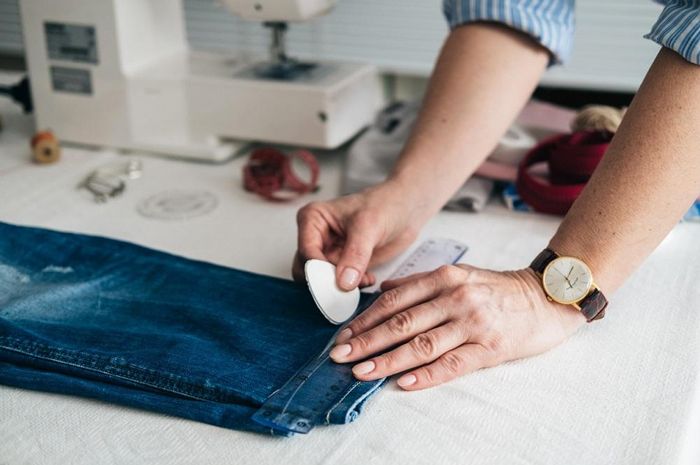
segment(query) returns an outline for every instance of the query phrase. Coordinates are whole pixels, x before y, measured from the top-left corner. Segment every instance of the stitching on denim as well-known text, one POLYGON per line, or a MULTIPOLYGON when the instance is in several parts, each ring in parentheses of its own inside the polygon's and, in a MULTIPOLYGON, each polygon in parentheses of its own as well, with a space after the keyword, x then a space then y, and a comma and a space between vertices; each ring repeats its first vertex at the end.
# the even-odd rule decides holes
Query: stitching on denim
POLYGON ((107 357, 76 350, 71 350, 58 347, 53 347, 33 341, 6 336, 0 336, 0 342, 6 341, 7 345, 0 344, 0 347, 32 357, 66 365, 89 370, 176 394, 204 401, 214 401, 225 402, 232 399, 250 404, 258 407, 258 402, 228 391, 218 386, 206 387, 192 383, 182 376, 128 364, 123 367, 117 366, 111 361, 114 357, 107 357))
MULTIPOLYGON (((315 366, 311 372, 307 374, 305 379, 298 385, 287 400, 279 414, 280 416, 285 414, 295 396, 312 376, 329 358, 330 348, 334 345, 335 336, 347 326, 347 323, 338 329, 334 335, 329 341, 323 351, 319 355, 315 366)), ((338 403, 342 402, 347 396, 360 382, 356 382, 345 394, 338 403)), ((279 388, 266 399, 263 405, 278 392, 283 388, 279 388)), ((368 307, 374 299, 369 298, 362 311, 368 307)), ((332 410, 336 408, 339 404, 335 404, 327 413, 327 417, 332 410)), ((294 375, 292 379, 296 378, 300 374, 298 373, 294 375)), ((304 372, 303 369, 299 372, 304 372)))
MULTIPOLYGON (((175 375, 168 373, 161 373, 149 369, 150 373, 144 373, 140 370, 128 367, 122 368, 114 365, 109 358, 83 352, 51 347, 31 341, 23 340, 4 336, 0 336, 0 340, 8 341, 9 345, 0 347, 30 356, 41 359, 97 372, 155 388, 203 400, 211 400, 199 395, 204 390, 175 375), (188 386, 190 388, 178 389, 177 384, 188 386), (171 377, 167 381, 162 378, 164 376, 171 377), (39 352, 44 350, 48 354, 43 354, 39 352)), ((211 392, 211 397, 217 399, 223 397, 221 393, 211 392)))
POLYGON ((291 402, 296 395, 299 391, 310 378, 325 362, 330 357, 327 355, 322 358, 314 368, 307 376, 297 387, 287 401, 284 406, 280 414, 281 416, 285 413, 291 402))
POLYGON ((360 383, 359 381, 356 381, 345 393, 330 409, 326 412, 325 421, 326 424, 330 424, 330 416, 333 410, 335 410, 350 394, 360 383))

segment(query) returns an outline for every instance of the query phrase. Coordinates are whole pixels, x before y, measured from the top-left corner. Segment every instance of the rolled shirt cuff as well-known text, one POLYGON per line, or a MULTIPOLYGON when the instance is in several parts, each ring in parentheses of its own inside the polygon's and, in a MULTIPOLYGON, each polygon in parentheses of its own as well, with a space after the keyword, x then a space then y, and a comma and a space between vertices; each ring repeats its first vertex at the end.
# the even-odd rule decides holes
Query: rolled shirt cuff
POLYGON ((543 0, 535 2, 531 0, 443 0, 443 11, 451 29, 469 23, 483 21, 497 22, 528 35, 549 51, 551 55, 550 65, 565 63, 570 56, 573 41, 574 27, 574 0, 543 0))
POLYGON ((659 2, 666 5, 649 33, 644 37, 675 51, 688 61, 695 64, 700 64, 700 0, 678 0, 674 1, 659 2))

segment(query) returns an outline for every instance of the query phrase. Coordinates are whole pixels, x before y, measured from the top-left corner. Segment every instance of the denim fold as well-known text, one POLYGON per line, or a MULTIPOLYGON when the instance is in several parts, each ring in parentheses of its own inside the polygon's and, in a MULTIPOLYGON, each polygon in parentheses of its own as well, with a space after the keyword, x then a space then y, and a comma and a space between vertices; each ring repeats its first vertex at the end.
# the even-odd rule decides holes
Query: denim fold
MULTIPOLYGON (((349 364, 335 364, 327 356, 338 328, 324 320, 304 284, 193 260, 113 239, 0 223, 0 383, 10 386, 83 397, 186 418, 232 429, 284 436, 308 432, 316 426, 351 423, 360 414, 366 401, 383 386, 385 379, 364 383, 353 378, 349 364)), ((363 294, 358 312, 367 307, 375 296, 363 294)))

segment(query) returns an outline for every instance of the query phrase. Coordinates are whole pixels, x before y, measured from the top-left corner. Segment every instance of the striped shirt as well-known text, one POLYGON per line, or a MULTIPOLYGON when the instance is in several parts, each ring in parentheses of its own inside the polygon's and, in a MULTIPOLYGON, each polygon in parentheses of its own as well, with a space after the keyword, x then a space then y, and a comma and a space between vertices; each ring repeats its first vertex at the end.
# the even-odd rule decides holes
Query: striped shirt
MULTIPOLYGON (((443 0, 443 10, 451 28, 477 21, 495 21, 506 25, 529 35, 552 53, 552 64, 565 62, 570 57, 573 40, 574 26, 574 0, 443 0)), ((675 51, 691 63, 700 64, 700 0, 655 0, 665 6, 656 22, 644 37, 675 51)))

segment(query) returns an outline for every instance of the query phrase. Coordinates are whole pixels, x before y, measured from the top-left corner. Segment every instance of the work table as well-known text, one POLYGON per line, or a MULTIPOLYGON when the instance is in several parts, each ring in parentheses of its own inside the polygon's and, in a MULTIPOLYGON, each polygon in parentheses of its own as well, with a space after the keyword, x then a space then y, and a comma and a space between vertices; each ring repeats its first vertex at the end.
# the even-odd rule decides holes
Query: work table
MULTIPOLYGON (((455 463, 494 464, 519 463, 556 464, 697 464, 700 460, 700 298, 699 225, 679 224, 645 263, 613 297, 605 320, 586 326, 558 348, 540 356, 481 371, 436 388, 412 393, 403 392, 391 382, 367 404, 366 409, 354 424, 315 429, 310 435, 283 439, 260 436, 80 398, 0 387, 0 463, 152 463, 306 463, 455 463)), ((107 236, 227 266, 287 278, 296 244, 295 213, 307 201, 334 198, 340 191, 343 155, 321 155, 320 191, 291 203, 270 203, 242 190, 243 157, 221 165, 196 164, 138 155, 143 163, 143 177, 128 182, 124 195, 99 205, 76 186, 94 169, 125 158, 116 151, 63 147, 63 158, 57 164, 40 166, 30 163, 28 140, 34 132, 32 119, 0 99, 4 128, 0 135, 0 221, 107 236), (147 197, 172 189, 204 190, 219 200, 214 211, 196 218, 166 221, 143 217, 135 207, 147 197)), ((559 223, 559 217, 511 212, 495 201, 479 214, 442 212, 427 225, 422 237, 443 236, 461 240, 471 247, 462 260, 477 266, 504 269, 523 267, 544 247, 559 223)), ((379 271, 386 276, 392 264, 379 271)))

